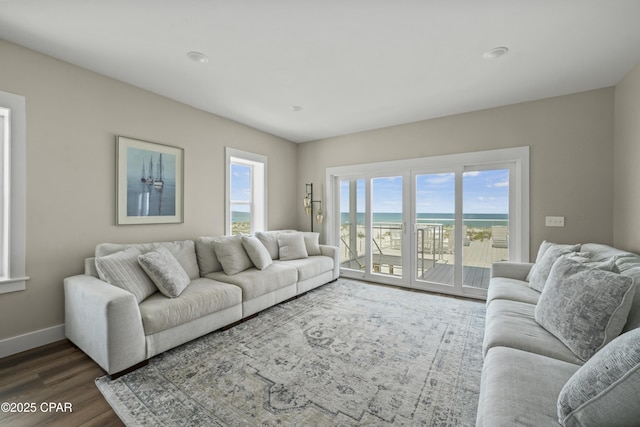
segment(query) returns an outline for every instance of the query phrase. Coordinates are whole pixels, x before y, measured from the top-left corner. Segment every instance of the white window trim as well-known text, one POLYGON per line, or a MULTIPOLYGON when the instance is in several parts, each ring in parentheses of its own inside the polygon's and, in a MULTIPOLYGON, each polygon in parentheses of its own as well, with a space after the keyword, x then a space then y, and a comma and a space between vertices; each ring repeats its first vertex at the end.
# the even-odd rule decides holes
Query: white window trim
POLYGON ((8 116, 8 126, 5 126, 3 140, 3 160, 4 186, 2 190, 3 204, 2 220, 3 234, 8 237, 2 244, 4 245, 3 273, 0 277, 0 294, 25 290, 27 278, 26 273, 26 144, 26 99, 22 96, 0 91, 0 104, 3 116, 8 116))
POLYGON ((339 246, 339 237, 335 232, 334 221, 339 220, 339 190, 336 183, 336 177, 368 175, 374 173, 381 175, 388 173, 395 173, 399 170, 405 170, 431 168, 440 168, 444 169, 471 166, 476 169, 484 164, 515 163, 514 191, 511 203, 515 203, 514 233, 519 236, 518 245, 511 248, 514 252, 510 254, 510 260, 515 261, 529 262, 529 146, 511 148, 409 159, 326 168, 327 211, 333 215, 327 215, 326 226, 327 233, 325 237, 327 244, 339 246))
POLYGON ((268 171, 267 157, 265 156, 228 147, 225 147, 226 180, 225 185, 225 235, 231 235, 231 163, 237 163, 249 165, 253 167, 252 178, 252 187, 251 232, 262 231, 266 230, 267 224, 267 181, 268 171), (263 191, 256 191, 258 189, 263 191))

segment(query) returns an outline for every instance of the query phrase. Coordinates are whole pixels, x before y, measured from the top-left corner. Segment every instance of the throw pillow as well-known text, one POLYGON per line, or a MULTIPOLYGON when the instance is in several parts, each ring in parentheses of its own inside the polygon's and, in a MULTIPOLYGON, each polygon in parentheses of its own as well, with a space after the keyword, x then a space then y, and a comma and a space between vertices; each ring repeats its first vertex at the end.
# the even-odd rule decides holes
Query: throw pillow
POLYGON ((640 419, 640 407, 637 396, 640 395, 640 329, 635 329, 616 338, 584 364, 567 382, 562 389, 557 402, 559 422, 565 426, 582 426, 591 425, 624 426, 636 425, 640 419))
POLYGON ((220 237, 199 237, 195 242, 196 253, 199 270, 199 275, 203 277, 213 272, 221 271, 222 267, 215 253, 214 241, 222 239, 220 237))
POLYGON ((190 279, 185 270, 173 254, 166 247, 160 247, 155 250, 138 256, 138 262, 163 295, 172 298, 178 297, 187 287, 190 283, 190 279))
POLYGON ((263 244, 268 250, 273 261, 279 259, 279 253, 278 236, 283 233, 288 233, 295 232, 295 230, 271 230, 273 231, 256 232, 255 235, 263 244))
POLYGON ((279 258, 284 261, 304 258, 308 257, 303 234, 301 233, 283 233, 278 236, 279 254, 279 258))
POLYGON ((582 360, 586 361, 609 342, 619 335, 623 328, 631 306, 635 289, 634 283, 632 278, 607 271, 588 267, 581 263, 571 259, 562 257, 553 265, 535 310, 535 321, 559 339, 582 360))
POLYGON ((313 232, 303 232, 303 235, 307 252, 309 256, 314 256, 321 255, 321 252, 319 244, 319 233, 313 232))
POLYGON ((248 255, 251 260, 256 268, 263 270, 269 266, 273 262, 268 250, 266 248, 258 238, 254 236, 242 236, 242 244, 248 255))
POLYGON ((179 241, 160 243, 159 246, 166 247, 179 263, 187 274, 190 279, 193 280, 199 278, 199 267, 196 254, 194 241, 190 240, 183 241, 179 241))
POLYGON ((527 279, 529 282, 529 287, 538 291, 538 292, 542 292, 548 277, 550 271, 555 262, 562 256, 571 253, 572 250, 563 246, 553 246, 546 250, 541 259, 534 264, 529 273, 527 279))
POLYGON ((138 262, 138 257, 142 252, 135 248, 128 248, 128 249, 105 256, 97 257, 95 261, 98 273, 101 280, 128 291, 134 295, 139 303, 157 291, 155 284, 144 271, 138 262))
POLYGON ((213 240, 212 243, 214 247, 216 256, 222 266, 222 268, 227 275, 234 275, 253 267, 253 264, 242 244, 242 236, 230 236, 213 240))

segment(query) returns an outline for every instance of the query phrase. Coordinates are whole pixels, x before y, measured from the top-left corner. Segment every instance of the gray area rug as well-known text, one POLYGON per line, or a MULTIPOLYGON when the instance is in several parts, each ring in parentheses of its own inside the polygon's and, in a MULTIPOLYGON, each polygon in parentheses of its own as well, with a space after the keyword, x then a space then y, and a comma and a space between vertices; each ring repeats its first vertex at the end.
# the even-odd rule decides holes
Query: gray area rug
POLYGON ((403 426, 475 426, 482 362, 482 345, 485 311, 483 303, 340 279, 289 302, 270 308, 256 317, 226 331, 215 332, 153 358, 148 365, 113 381, 104 376, 96 380, 97 386, 122 420, 130 426, 403 426))

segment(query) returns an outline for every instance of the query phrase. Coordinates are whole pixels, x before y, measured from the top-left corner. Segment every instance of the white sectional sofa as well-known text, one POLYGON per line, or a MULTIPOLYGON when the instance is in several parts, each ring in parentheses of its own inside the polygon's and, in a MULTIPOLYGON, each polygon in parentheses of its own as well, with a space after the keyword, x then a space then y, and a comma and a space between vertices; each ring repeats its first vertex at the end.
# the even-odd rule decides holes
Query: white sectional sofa
POLYGON ((85 260, 85 274, 65 278, 65 335, 110 374, 119 374, 143 363, 153 356, 208 333, 235 323, 271 306, 292 298, 339 277, 339 248, 318 244, 318 234, 283 230, 258 233, 254 236, 204 237, 194 240, 132 244, 98 244, 94 256, 85 260))
POLYGON ((477 421, 477 426, 495 427, 532 426, 640 426, 640 288, 640 256, 601 244, 557 245, 545 242, 541 245, 535 264, 507 262, 494 263, 488 293, 485 335, 483 348, 484 358, 477 421))

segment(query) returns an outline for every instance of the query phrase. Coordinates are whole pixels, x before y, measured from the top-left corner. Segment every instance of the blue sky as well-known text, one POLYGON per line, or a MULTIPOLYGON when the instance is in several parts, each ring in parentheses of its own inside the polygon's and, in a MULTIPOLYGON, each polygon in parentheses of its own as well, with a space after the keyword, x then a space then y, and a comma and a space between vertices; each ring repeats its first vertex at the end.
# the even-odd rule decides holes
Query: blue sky
MULTIPOLYGON (((509 170, 488 170, 482 171, 465 172, 463 176, 463 208, 465 213, 508 213, 508 196, 509 188, 508 184, 509 170)), ((436 174, 419 175, 416 180, 417 209, 418 213, 454 213, 455 174, 451 173, 436 174)), ((402 212, 402 187, 403 183, 401 177, 374 178, 372 200, 374 212, 402 212)), ((344 180, 341 184, 341 201, 342 211, 347 211, 348 203, 349 183, 344 180)), ((358 212, 364 212, 364 180, 358 180, 358 212)))

